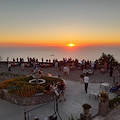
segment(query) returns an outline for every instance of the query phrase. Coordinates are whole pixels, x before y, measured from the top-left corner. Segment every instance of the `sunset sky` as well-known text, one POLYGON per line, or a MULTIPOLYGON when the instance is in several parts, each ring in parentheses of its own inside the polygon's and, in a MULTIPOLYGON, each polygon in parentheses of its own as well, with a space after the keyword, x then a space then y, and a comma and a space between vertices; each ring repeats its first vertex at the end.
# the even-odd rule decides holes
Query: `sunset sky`
POLYGON ((77 46, 84 46, 101 45, 120 45, 120 0, 1 0, 0 3, 0 46, 56 46, 65 46, 70 43, 74 43, 77 46))

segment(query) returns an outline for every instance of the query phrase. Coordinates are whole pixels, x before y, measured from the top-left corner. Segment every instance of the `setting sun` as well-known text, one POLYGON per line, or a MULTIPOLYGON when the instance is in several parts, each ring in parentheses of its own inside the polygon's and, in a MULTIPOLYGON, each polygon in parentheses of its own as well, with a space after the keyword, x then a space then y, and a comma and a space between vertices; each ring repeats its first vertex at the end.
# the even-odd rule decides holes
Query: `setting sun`
POLYGON ((71 43, 66 46, 73 47, 76 45, 72 43, 71 43))

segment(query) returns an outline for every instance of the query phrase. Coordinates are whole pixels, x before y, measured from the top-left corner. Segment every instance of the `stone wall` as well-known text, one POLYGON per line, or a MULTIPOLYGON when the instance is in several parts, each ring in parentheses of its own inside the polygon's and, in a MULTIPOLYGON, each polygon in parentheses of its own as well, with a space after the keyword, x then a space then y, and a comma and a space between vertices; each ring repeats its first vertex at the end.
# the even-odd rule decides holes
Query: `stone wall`
POLYGON ((98 114, 104 117, 112 110, 118 106, 119 104, 120 106, 120 98, 119 100, 120 96, 116 96, 116 97, 109 101, 110 102, 105 102, 105 103, 100 101, 99 104, 98 110, 98 114), (119 99, 116 99, 117 98, 119 99))
POLYGON ((48 102, 54 100, 55 100, 56 97, 54 93, 49 94, 45 94, 41 93, 35 95, 29 98, 17 96, 18 95, 12 95, 8 93, 6 93, 8 92, 4 89, 1 93, 0 95, 1 99, 7 100, 8 102, 12 102, 10 103, 16 104, 20 106, 26 106, 39 104, 48 102))

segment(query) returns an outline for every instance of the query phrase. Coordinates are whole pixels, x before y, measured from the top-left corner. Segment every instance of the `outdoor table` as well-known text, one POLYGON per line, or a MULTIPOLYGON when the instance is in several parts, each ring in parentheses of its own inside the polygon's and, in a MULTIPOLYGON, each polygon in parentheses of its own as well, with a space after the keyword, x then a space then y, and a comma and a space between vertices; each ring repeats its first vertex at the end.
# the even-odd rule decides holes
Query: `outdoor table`
POLYGON ((106 90, 109 86, 109 83, 103 83, 101 84, 100 85, 100 89, 101 87, 102 85, 106 90))
POLYGON ((90 96, 94 96, 96 101, 97 99, 98 101, 99 93, 100 92, 92 91, 93 92, 89 93, 89 99, 90 97, 90 96))

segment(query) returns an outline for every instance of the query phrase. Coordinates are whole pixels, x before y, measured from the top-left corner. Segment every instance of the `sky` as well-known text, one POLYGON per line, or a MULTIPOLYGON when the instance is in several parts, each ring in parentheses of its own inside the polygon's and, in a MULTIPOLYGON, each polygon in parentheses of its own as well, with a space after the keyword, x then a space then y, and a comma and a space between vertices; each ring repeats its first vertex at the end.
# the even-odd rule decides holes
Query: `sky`
POLYGON ((0 46, 65 46, 70 43, 73 43, 77 46, 83 46, 106 45, 120 45, 120 0, 0 0, 0 46))

